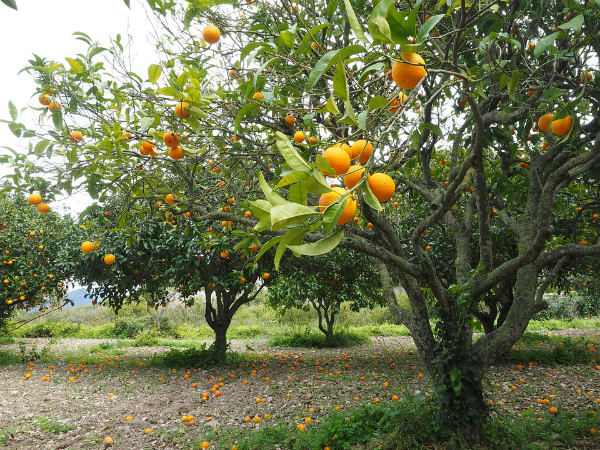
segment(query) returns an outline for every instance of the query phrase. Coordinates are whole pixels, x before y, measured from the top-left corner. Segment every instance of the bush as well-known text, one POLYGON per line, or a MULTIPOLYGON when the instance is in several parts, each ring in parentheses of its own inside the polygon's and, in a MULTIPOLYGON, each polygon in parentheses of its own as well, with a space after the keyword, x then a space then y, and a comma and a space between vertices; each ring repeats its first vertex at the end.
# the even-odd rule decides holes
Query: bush
POLYGON ((114 323, 113 332, 113 337, 120 338, 135 338, 142 332, 150 327, 152 319, 149 317, 143 317, 139 318, 123 318, 119 319, 114 323))
POLYGON ((197 327, 187 324, 183 324, 174 328, 172 333, 174 338, 179 339, 214 339, 214 331, 207 326, 197 327))
POLYGON ((229 328, 228 333, 228 338, 237 339, 249 339, 258 337, 262 335, 269 334, 269 331, 260 326, 247 326, 241 325, 239 326, 233 326, 229 328))
POLYGON ((204 343, 196 348, 191 348, 184 350, 171 349, 170 351, 159 355, 155 355, 151 361, 151 364, 171 368, 193 368, 204 369, 214 367, 219 365, 234 364, 241 362, 244 358, 236 353, 227 353, 227 361, 218 361, 213 346, 209 347, 204 343))
POLYGON ((149 330, 143 332, 133 341, 132 346, 137 347, 153 347, 158 345, 159 340, 155 333, 149 330))
POLYGON ((589 348, 591 342, 583 338, 572 338, 559 336, 557 337, 534 333, 526 332, 518 342, 502 356, 501 362, 533 362, 541 364, 553 365, 555 364, 566 365, 585 364, 589 363, 592 358, 589 348))
POLYGON ((323 348, 348 347, 366 344, 371 342, 369 337, 365 335, 351 332, 342 332, 334 334, 333 339, 329 342, 327 342, 324 334, 313 332, 307 333, 296 333, 276 336, 269 341, 269 345, 277 347, 290 347, 313 348, 323 348))

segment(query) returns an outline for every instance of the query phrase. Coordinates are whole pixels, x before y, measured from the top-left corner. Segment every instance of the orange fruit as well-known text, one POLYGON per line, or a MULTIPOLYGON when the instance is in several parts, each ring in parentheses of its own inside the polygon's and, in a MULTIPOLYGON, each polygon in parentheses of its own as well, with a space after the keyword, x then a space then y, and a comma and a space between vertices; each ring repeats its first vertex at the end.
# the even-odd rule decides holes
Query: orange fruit
POLYGON ((113 438, 109 436, 104 439, 104 445, 107 446, 112 446, 114 444, 114 440, 113 438))
POLYGON ((40 94, 38 98, 40 103, 45 106, 48 106, 50 102, 49 97, 47 93, 43 93, 45 94, 40 94))
POLYGON ((60 104, 55 102, 50 102, 48 105, 48 109, 52 112, 56 107, 59 110, 63 109, 62 108, 60 104))
POLYGON ((388 107, 388 111, 392 113, 394 113, 399 109, 401 104, 405 101, 407 97, 406 94, 405 94, 401 92, 396 96, 391 99, 391 103, 388 107))
POLYGON ((229 254, 229 252, 227 251, 222 251, 224 252, 220 252, 222 253, 220 254, 223 259, 228 258, 229 254))
POLYGON ((532 85, 530 90, 527 91, 527 95, 530 97, 535 94, 536 90, 533 88, 537 88, 539 86, 537 85, 532 85))
POLYGON ((149 434, 153 433, 153 429, 151 428, 146 428, 144 431, 145 434, 149 434))
POLYGON ((127 416, 125 419, 125 421, 129 421, 133 420, 133 417, 131 416, 127 416))
POLYGON ((352 159, 359 159, 360 164, 365 164, 368 160, 373 150, 373 145, 365 140, 358 140, 352 145, 351 149, 352 155, 352 159))
POLYGON ((82 252, 86 253, 90 253, 94 248, 94 244, 93 243, 89 241, 86 241, 82 243, 81 248, 82 252))
POLYGON ((42 213, 46 213, 50 212, 50 207, 48 204, 44 203, 41 203, 37 205, 37 210, 42 213))
POLYGON ((301 131, 297 131, 296 133, 295 131, 294 138, 293 136, 295 142, 299 144, 303 142, 304 141, 306 137, 304 133, 301 131))
POLYGON ((181 102, 177 103, 177 104, 174 109, 174 113, 176 117, 181 118, 189 117, 190 114, 189 114, 188 110, 190 106, 189 103, 181 101, 181 102))
POLYGON ((570 131, 572 127, 573 123, 573 119, 571 115, 567 115, 565 118, 561 119, 554 120, 551 124, 551 130, 555 135, 559 136, 563 136, 567 135, 570 131))
POLYGON ((586 81, 586 77, 588 82, 592 81, 593 77, 591 72, 585 71, 579 75, 578 82, 580 84, 584 84, 586 81))
POLYGON ((171 148, 176 147, 178 146, 181 139, 180 135, 172 131, 165 133, 163 137, 163 141, 167 146, 171 148))
POLYGON ((172 194, 167 194, 165 198, 165 200, 166 202, 171 204, 175 203, 175 201, 176 197, 172 194))
POLYGON ((124 141, 127 141, 132 139, 132 134, 129 132, 125 132, 121 134, 124 141))
POLYGON ((348 170, 348 174, 343 177, 344 183, 348 189, 352 189, 361 179, 365 170, 365 168, 359 165, 352 165, 348 170))
POLYGON ((31 194, 28 198, 28 202, 32 205, 36 206, 40 204, 42 202, 42 198, 41 195, 37 194, 31 194))
POLYGON ((407 62, 401 62, 397 61, 392 64, 392 78, 397 85, 403 89, 413 89, 419 82, 422 78, 426 76, 425 62, 421 56, 412 52, 410 52, 401 54, 401 59, 407 62), (423 64, 421 65, 412 65, 414 64, 423 64))
MULTIPOLYGON (((346 189, 339 187, 332 187, 333 191, 321 195, 319 199, 319 205, 320 211, 324 211, 326 207, 338 200, 345 194, 348 192, 346 189)), ((356 201, 349 196, 348 195, 346 205, 341 215, 335 225, 342 225, 350 221, 354 216, 356 212, 357 206, 356 201)))
POLYGON ((293 127, 295 123, 295 118, 291 114, 287 114, 284 119, 288 126, 293 127))
POLYGON ((185 152, 184 151, 180 146, 175 146, 177 147, 173 147, 169 148, 168 152, 168 156, 173 159, 175 160, 179 160, 183 158, 185 156, 185 152))
POLYGON ((308 143, 311 145, 313 145, 317 143, 318 142, 316 136, 310 136, 308 139, 308 143))
POLYGON ((263 279, 268 280, 270 278, 270 274, 268 273, 264 273, 262 277, 263 279))
POLYGON ((331 176, 341 175, 347 173, 350 166, 350 157, 346 151, 341 147, 330 147, 321 155, 328 160, 330 166, 334 171, 334 173, 322 172, 326 175, 331 176))
POLYGON ((539 129, 544 132, 548 132, 548 128, 554 116, 554 114, 549 113, 541 116, 538 121, 538 129, 539 129))
POLYGON ((110 265, 112 265, 115 261, 115 256, 112 254, 107 254, 106 256, 105 254, 103 261, 104 259, 105 264, 110 265))
POLYGON ((204 29, 202 33, 202 36, 205 41, 209 44, 213 44, 219 41, 221 35, 220 31, 216 26, 212 25, 207 25, 204 29))
POLYGON ((203 441, 201 445, 202 450, 203 449, 205 449, 209 448, 210 445, 207 441, 203 441))
POLYGON ((389 175, 382 173, 376 173, 373 175, 369 175, 367 176, 370 189, 378 200, 378 201, 383 202, 387 201, 394 195, 395 191, 395 184, 393 180, 389 175))
POLYGON ((83 139, 82 133, 78 131, 71 131, 73 132, 69 133, 69 140, 74 143, 81 142, 83 139))
POLYGON ((252 98, 256 100, 260 100, 264 99, 264 98, 263 94, 259 91, 255 93, 252 98))

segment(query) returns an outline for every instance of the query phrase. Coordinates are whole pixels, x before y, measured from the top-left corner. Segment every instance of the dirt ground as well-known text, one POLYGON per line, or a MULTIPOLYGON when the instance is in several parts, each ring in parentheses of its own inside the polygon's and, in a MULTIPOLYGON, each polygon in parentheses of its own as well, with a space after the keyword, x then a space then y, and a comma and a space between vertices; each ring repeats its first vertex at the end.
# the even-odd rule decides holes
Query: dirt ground
MULTIPOLYGON (((102 350, 98 345, 112 340, 62 339, 54 343, 41 339, 24 341, 27 349, 50 347, 47 356, 30 367, 26 362, 0 367, 0 449, 102 449, 104 437, 111 436, 116 441, 112 448, 133 449, 197 449, 201 441, 209 439, 222 430, 263 427, 282 420, 292 425, 302 423, 307 416, 314 420, 306 427, 315 427, 334 408, 349 409, 363 402, 392 401, 392 397, 429 390, 428 375, 415 354, 412 339, 408 337, 372 338, 371 344, 345 349, 313 350, 269 347, 266 340, 232 340, 232 350, 250 355, 253 359, 240 365, 209 370, 151 367, 147 361, 155 354, 166 351, 166 347, 120 349, 118 357, 112 349, 102 350), (194 415, 195 426, 181 421, 183 416, 194 415), (261 417, 260 423, 245 422, 245 418, 261 417), (210 389, 216 384, 220 395, 210 389), (205 392, 209 400, 202 400, 205 392)), ((496 366, 486 375, 486 390, 497 409, 509 414, 518 414, 527 409, 533 409, 532 414, 541 414, 553 406, 574 412, 598 408, 600 401, 600 370, 596 370, 594 364, 552 367, 527 364, 524 360, 522 370, 513 364, 496 366), (550 403, 544 404, 537 399, 550 399, 550 403)), ((566 330, 551 333, 555 335, 586 335, 593 339, 600 338, 600 331, 585 332, 566 330)), ((19 352, 19 344, 1 345, 0 350, 19 352)))

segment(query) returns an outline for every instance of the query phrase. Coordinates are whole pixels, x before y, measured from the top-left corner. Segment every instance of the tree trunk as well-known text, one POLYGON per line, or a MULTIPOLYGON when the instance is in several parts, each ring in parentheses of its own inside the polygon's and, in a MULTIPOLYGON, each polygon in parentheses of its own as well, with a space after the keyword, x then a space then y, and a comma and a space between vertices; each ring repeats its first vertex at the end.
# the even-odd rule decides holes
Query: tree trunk
POLYGON ((214 344, 215 359, 220 362, 226 361, 227 355, 226 356, 227 349, 227 332, 229 325, 230 319, 225 321, 216 323, 213 329, 215 333, 215 340, 214 344))

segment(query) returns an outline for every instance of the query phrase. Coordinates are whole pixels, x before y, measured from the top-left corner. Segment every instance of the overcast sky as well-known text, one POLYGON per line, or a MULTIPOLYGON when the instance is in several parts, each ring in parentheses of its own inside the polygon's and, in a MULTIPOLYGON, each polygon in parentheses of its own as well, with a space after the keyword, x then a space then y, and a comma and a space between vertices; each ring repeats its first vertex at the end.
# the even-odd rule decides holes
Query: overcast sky
MULTIPOLYGON (((35 93, 36 86, 31 76, 26 73, 18 74, 19 70, 28 65, 28 61, 34 53, 41 57, 66 64, 65 57, 75 58, 77 53, 84 53, 87 44, 75 39, 74 32, 79 31, 88 34, 92 39, 108 46, 109 38, 120 34, 124 36, 131 34, 134 38, 133 54, 136 55, 134 70, 145 75, 148 65, 158 62, 149 34, 152 29, 152 24, 145 13, 142 3, 131 0, 131 11, 127 8, 122 0, 18 0, 18 12, 0 4, 0 45, 2 49, 2 65, 0 71, 0 119, 10 120, 8 105, 9 100, 14 103, 19 111, 28 105, 40 106, 35 93)), ((16 150, 27 145, 27 141, 16 138, 4 123, 0 123, 0 147, 7 146, 16 150)), ((82 211, 90 201, 86 198, 78 196, 51 205, 53 209, 62 210, 64 205, 75 211, 82 211)), ((0 165, 0 175, 11 172, 0 165)), ((0 155, 7 152, 0 148, 0 155)))

